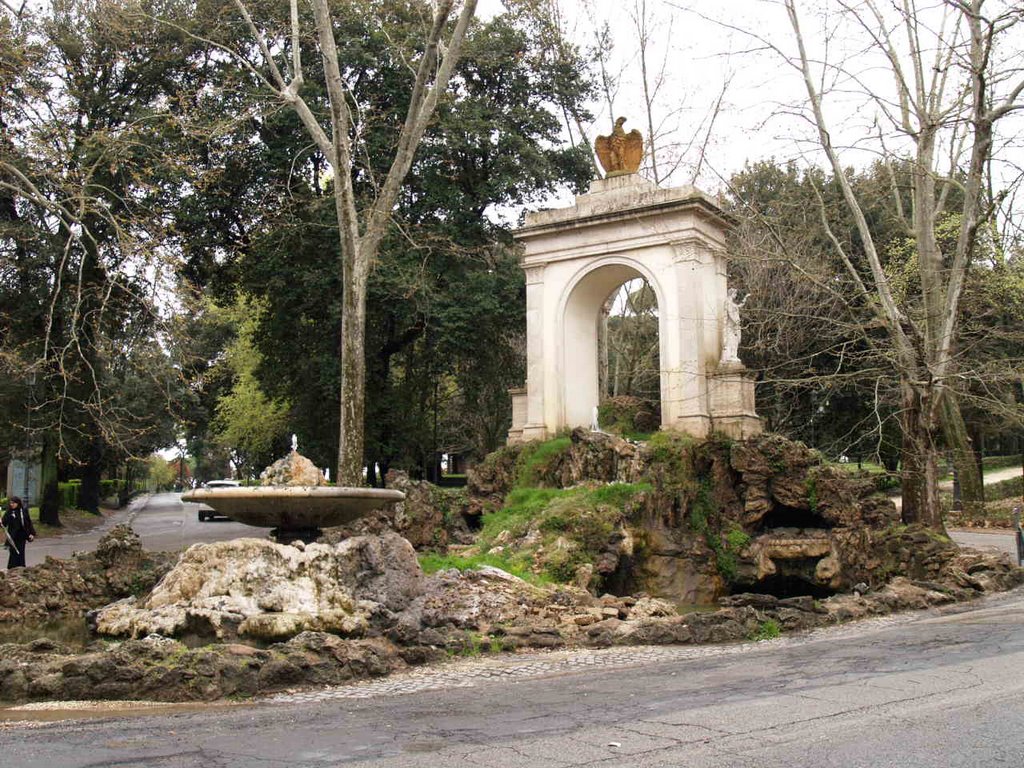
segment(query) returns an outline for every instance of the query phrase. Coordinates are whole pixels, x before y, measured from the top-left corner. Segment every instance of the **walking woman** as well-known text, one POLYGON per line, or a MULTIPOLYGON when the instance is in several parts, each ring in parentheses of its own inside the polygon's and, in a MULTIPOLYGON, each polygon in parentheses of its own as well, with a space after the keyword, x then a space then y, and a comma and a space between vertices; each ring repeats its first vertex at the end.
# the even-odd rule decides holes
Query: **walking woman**
POLYGON ((7 533, 5 545, 10 551, 7 569, 25 567, 26 543, 34 540, 36 533, 28 511, 24 507, 19 497, 11 497, 8 503, 8 508, 2 518, 2 524, 7 533))

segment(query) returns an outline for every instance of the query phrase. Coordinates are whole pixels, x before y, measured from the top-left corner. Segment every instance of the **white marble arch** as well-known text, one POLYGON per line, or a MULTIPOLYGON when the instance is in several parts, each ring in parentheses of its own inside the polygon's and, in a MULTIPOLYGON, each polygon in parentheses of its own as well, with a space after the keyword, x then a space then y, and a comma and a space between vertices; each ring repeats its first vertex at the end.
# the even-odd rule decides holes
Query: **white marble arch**
MULTIPOLYGON (((645 278, 653 290, 660 309, 664 301, 664 291, 656 276, 641 262, 626 256, 611 256, 593 261, 581 267, 565 286, 554 317, 561 318, 561 360, 555 378, 555 382, 561 382, 561 391, 553 392, 559 413, 558 424, 577 426, 590 423, 594 406, 599 403, 599 334, 600 312, 610 296, 625 282, 640 277, 645 278)), ((659 326, 659 350, 663 356, 666 352, 660 345, 663 334, 659 326)))
POLYGON ((658 300, 662 426, 702 437, 716 429, 740 438, 761 430, 753 408, 753 379, 738 362, 721 361, 727 297, 725 254, 728 219, 711 199, 693 187, 661 189, 635 174, 597 181, 571 207, 530 214, 514 236, 523 247, 522 265, 527 277, 527 387, 513 391, 513 423, 508 442, 544 439, 564 428, 591 425, 593 409, 598 403, 598 326, 601 307, 614 290, 629 279, 645 277, 658 300))

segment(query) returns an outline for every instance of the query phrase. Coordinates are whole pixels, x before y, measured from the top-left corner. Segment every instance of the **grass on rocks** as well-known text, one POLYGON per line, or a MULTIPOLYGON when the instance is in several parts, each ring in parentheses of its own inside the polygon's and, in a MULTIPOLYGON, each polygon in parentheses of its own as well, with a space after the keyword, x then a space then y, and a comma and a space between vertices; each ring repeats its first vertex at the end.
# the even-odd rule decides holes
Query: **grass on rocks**
POLYGON ((517 558, 499 554, 495 555, 486 553, 469 555, 451 554, 444 555, 436 553, 421 553, 418 557, 420 565, 425 573, 430 574, 443 570, 454 569, 460 571, 472 570, 487 566, 498 568, 535 585, 541 585, 550 583, 550 579, 543 574, 533 573, 529 568, 528 558, 517 558))
POLYGON ((421 565, 427 573, 450 567, 465 570, 487 565, 497 567, 534 584, 572 581, 579 566, 589 563, 603 550, 639 494, 653 490, 650 484, 611 483, 565 489, 536 487, 550 463, 558 460, 571 445, 569 438, 557 438, 530 448, 520 456, 515 489, 506 497, 503 507, 484 514, 476 545, 463 553, 445 555, 429 554, 420 556, 421 565))
POLYGON ((563 456, 572 447, 571 439, 567 436, 560 436, 551 440, 527 444, 523 449, 518 459, 515 486, 517 488, 534 488, 538 486, 541 478, 549 467, 563 456))

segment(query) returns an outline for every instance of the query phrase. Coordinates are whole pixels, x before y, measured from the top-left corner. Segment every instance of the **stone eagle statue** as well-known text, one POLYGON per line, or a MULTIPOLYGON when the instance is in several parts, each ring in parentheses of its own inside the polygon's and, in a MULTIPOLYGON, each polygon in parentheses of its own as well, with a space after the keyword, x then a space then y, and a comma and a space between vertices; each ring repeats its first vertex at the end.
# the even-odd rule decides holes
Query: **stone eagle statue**
POLYGON ((611 136, 597 136, 595 143, 595 148, 598 158, 608 177, 637 173, 643 157, 643 136, 636 128, 627 134, 622 127, 627 118, 619 117, 615 122, 611 136))

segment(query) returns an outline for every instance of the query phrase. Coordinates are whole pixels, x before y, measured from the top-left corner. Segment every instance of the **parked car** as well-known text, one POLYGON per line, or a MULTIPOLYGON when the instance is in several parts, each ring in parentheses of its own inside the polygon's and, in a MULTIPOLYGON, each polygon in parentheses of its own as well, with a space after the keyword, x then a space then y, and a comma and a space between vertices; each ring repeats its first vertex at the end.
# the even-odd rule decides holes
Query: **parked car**
MULTIPOLYGON (((217 512, 208 505, 200 503, 199 508, 197 513, 199 522, 204 522, 219 516, 226 517, 217 512)), ((240 482, 228 479, 212 480, 203 484, 202 487, 212 489, 219 488, 240 487, 240 482)))

